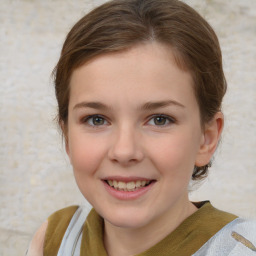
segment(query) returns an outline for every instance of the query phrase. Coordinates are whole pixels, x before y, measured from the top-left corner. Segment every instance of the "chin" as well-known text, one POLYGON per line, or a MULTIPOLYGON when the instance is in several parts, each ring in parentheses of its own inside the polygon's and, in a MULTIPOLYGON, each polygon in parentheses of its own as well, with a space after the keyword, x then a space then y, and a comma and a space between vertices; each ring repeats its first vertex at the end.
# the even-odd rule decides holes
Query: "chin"
POLYGON ((117 212, 106 214, 103 218, 112 225, 117 227, 124 228, 128 228, 133 229, 140 228, 146 225, 147 225, 148 222, 150 222, 150 217, 146 214, 140 213, 137 211, 125 210, 117 212))
POLYGON ((135 229, 143 227, 146 223, 145 220, 141 220, 128 218, 123 218, 121 219, 104 219, 106 220, 112 225, 120 228, 135 229))

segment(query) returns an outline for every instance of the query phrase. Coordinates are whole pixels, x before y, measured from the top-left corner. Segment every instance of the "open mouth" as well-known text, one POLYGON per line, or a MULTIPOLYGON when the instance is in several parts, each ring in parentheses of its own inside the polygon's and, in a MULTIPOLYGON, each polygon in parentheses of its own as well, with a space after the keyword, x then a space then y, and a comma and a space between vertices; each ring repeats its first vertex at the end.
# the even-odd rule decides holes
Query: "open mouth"
POLYGON ((111 187, 119 191, 125 191, 132 192, 138 190, 151 184, 155 180, 144 180, 140 181, 140 180, 126 182, 114 180, 105 180, 106 183, 111 187))

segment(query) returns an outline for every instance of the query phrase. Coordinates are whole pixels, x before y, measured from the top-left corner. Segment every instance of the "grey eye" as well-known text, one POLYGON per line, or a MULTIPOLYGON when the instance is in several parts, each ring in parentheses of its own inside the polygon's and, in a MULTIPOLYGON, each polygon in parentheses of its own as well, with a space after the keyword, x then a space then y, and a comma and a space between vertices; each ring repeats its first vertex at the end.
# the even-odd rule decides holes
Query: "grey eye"
POLYGON ((156 126, 166 126, 170 124, 175 123, 175 120, 171 117, 163 115, 154 115, 148 122, 149 125, 156 126))
POLYGON ((102 117, 95 116, 97 117, 93 117, 92 120, 93 125, 102 125, 106 122, 105 121, 102 117))
POLYGON ((107 124, 107 122, 105 118, 97 115, 92 115, 94 116, 90 116, 84 120, 84 122, 91 126, 99 126, 107 124))
POLYGON ((157 116, 159 117, 154 117, 153 120, 155 125, 165 125, 167 121, 168 121, 166 117, 157 116))

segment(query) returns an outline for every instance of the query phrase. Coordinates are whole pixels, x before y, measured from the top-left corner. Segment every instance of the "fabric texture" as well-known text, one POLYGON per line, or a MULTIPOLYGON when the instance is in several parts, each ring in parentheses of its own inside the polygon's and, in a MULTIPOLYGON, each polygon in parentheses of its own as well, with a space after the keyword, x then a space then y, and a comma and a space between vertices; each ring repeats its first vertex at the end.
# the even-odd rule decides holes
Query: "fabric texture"
POLYGON ((48 224, 45 237, 44 246, 44 256, 56 256, 58 253, 59 248, 63 237, 70 222, 74 214, 78 208, 78 206, 71 206, 66 208, 65 208, 58 211, 51 215, 48 219, 48 224))
POLYGON ((59 251, 57 256, 80 256, 80 252, 81 242, 82 238, 83 228, 88 212, 86 208, 82 206, 79 206, 72 218, 62 240, 59 251))
POLYGON ((243 255, 250 256, 256 256, 256 220, 250 220, 239 218, 235 219, 235 220, 228 224, 223 228, 214 236, 208 241, 194 254, 191 256, 245 256, 243 255))
MULTIPOLYGON (((200 209, 197 211, 182 222, 177 228, 161 241, 146 251, 135 256, 148 256, 155 255, 168 256, 172 255, 189 256, 196 252, 200 248, 213 236, 226 225, 238 217, 237 216, 218 210, 212 206, 209 202, 203 202, 194 204, 200 209)), ((84 224, 81 246, 81 256, 89 256, 94 255, 107 256, 107 253, 104 247, 103 240, 103 229, 104 223, 102 218, 92 209, 87 218, 84 224)), ((77 210, 78 206, 73 206, 54 213, 48 220, 48 226, 44 250, 44 256, 52 256, 57 255, 60 244, 65 232, 74 213, 77 210)))

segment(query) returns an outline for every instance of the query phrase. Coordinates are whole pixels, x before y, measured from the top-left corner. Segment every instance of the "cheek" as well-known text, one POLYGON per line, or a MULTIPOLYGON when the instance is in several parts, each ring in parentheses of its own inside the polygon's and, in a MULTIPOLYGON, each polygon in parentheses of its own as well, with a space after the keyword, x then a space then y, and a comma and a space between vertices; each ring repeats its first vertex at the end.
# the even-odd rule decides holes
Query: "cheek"
POLYGON ((103 145, 98 143, 94 139, 86 138, 82 138, 80 135, 79 137, 74 135, 73 137, 71 134, 69 141, 69 154, 70 160, 74 170, 75 175, 84 175, 93 174, 98 167, 101 161, 104 156, 104 149, 103 145))
POLYGON ((196 155, 198 150, 198 144, 193 135, 184 133, 179 133, 174 136, 168 136, 162 139, 163 140, 158 140, 157 144, 153 143, 156 145, 151 147, 151 154, 154 160, 154 164, 158 167, 159 171, 169 172, 169 175, 178 175, 185 176, 190 175, 190 172, 192 172, 195 162, 196 155))

